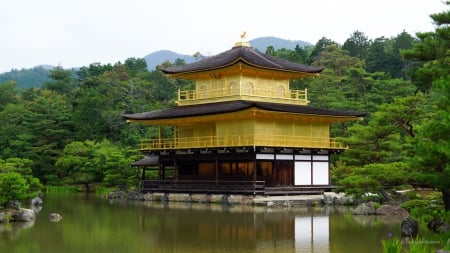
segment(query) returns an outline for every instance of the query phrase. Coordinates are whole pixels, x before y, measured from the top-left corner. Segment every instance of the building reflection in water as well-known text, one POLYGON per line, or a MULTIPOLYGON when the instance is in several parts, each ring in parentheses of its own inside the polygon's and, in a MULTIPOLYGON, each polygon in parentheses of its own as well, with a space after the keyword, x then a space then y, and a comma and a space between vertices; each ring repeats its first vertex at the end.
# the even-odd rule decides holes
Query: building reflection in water
POLYGON ((177 207, 163 208, 152 208, 151 212, 147 212, 143 221, 144 230, 151 234, 152 240, 157 248, 168 250, 178 250, 182 249, 186 252, 205 252, 213 249, 216 253, 229 252, 319 252, 329 252, 329 216, 323 213, 323 209, 313 210, 305 208, 292 210, 288 210, 283 208, 271 210, 265 208, 239 207, 226 208, 219 206, 208 206, 202 207, 194 205, 186 206, 178 205, 177 207), (146 223, 151 220, 151 223, 146 223))
POLYGON ((300 216, 295 216, 295 246, 296 252, 319 252, 324 253, 329 252, 329 235, 330 227, 329 216, 312 216, 308 217, 300 216))

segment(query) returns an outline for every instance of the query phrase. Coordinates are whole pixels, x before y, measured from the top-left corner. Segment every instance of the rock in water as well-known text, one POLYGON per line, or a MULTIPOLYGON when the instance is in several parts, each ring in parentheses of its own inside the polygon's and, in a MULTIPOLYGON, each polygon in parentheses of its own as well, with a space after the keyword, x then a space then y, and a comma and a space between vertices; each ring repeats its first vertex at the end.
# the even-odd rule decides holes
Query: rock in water
POLYGON ((38 197, 33 198, 31 201, 31 205, 35 206, 39 206, 43 204, 43 202, 41 198, 37 196, 38 197))
POLYGON ((407 210, 401 207, 393 205, 383 205, 376 210, 377 215, 396 215, 406 217, 410 216, 407 210))
POLYGON ((49 220, 53 222, 58 222, 63 218, 62 215, 61 215, 58 213, 51 213, 49 216, 49 220))
POLYGON ((355 208, 352 213, 354 215, 372 215, 376 214, 376 210, 375 205, 373 202, 370 202, 366 203, 362 203, 355 208))
POLYGON ((409 217, 402 221, 401 226, 401 236, 404 237, 416 237, 418 233, 418 222, 409 217))
POLYGON ((34 211, 30 209, 20 208, 20 209, 12 213, 12 221, 25 222, 30 222, 35 220, 35 213, 34 211))

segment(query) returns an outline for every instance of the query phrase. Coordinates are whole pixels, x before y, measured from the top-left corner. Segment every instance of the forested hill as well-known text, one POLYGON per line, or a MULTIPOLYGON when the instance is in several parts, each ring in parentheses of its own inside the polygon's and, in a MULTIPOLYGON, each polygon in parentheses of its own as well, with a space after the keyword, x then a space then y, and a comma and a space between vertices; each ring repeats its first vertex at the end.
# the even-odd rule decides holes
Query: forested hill
POLYGON ((49 77, 49 72, 51 68, 47 66, 39 66, 29 69, 24 69, 18 70, 14 69, 11 71, 0 74, 0 84, 11 80, 16 82, 18 88, 22 88, 41 87, 44 82, 52 80, 49 77))
MULTIPOLYGON (((49 72, 55 66, 41 65, 30 69, 26 69, 14 70, 0 74, 0 83, 2 83, 11 80, 16 82, 18 88, 41 87, 45 82, 50 81, 49 72)), ((310 43, 300 40, 289 40, 270 36, 265 37, 260 37, 249 41, 254 48, 262 52, 265 52, 268 46, 272 46, 276 50, 283 49, 294 50, 297 45, 301 47, 310 46, 312 45, 310 43)), ((158 50, 143 57, 147 63, 148 70, 155 70, 157 66, 165 62, 174 62, 178 59, 182 59, 186 63, 190 63, 198 60, 194 57, 195 51, 190 55, 182 54, 168 50, 158 50)), ((71 66, 74 67, 81 67, 79 66, 71 66)), ((200 55, 197 57, 204 57, 200 55)))
POLYGON ((173 63, 171 62, 175 62, 178 59, 183 59, 185 63, 191 63, 195 61, 195 57, 192 55, 187 55, 181 54, 168 50, 159 50, 145 56, 144 59, 146 60, 148 69, 151 71, 156 69, 156 66, 161 64, 162 63, 167 61, 173 63))
MULTIPOLYGON (((297 45, 302 48, 306 46, 311 46, 311 44, 307 42, 300 40, 289 40, 275 37, 271 36, 261 37, 249 41, 252 47, 262 52, 266 51, 267 47, 272 46, 276 50, 285 49, 294 50, 297 45)), ((173 62, 177 59, 182 59, 186 63, 191 63, 197 60, 195 56, 194 57, 195 52, 192 52, 192 55, 181 54, 168 50, 160 50, 144 56, 144 59, 146 59, 148 68, 150 71, 155 69, 157 65, 159 65, 166 61, 173 62)), ((197 58, 201 58, 204 56, 198 55, 197 58)), ((230 49, 231 47, 234 45, 230 45, 230 49)), ((220 51, 216 53, 221 53, 220 51)))
POLYGON ((269 36, 267 37, 262 37, 254 39, 249 41, 252 47, 262 52, 265 52, 268 46, 272 46, 275 50, 279 50, 284 48, 287 49, 294 50, 297 45, 302 48, 303 48, 307 46, 312 46, 312 44, 308 42, 300 40, 290 40, 278 38, 276 37, 269 36))
MULTIPOLYGON (((17 88, 21 89, 36 88, 42 87, 45 83, 54 80, 49 76, 51 72, 55 67, 54 66, 46 65, 41 65, 33 68, 27 69, 19 69, 21 70, 14 69, 9 72, 7 72, 0 74, 0 83, 4 83, 8 81, 13 81, 17 84, 17 88)), ((68 71, 72 73, 72 77, 76 77, 76 73, 80 68, 74 68, 68 71)))

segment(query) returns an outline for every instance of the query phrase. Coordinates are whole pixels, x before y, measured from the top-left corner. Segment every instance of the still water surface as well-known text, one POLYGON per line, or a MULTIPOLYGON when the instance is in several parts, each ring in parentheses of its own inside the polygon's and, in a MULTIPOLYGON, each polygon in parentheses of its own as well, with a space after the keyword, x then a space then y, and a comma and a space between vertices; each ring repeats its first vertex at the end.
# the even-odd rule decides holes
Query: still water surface
POLYGON ((339 253, 358 252, 377 253, 382 252, 381 239, 387 239, 390 233, 397 237, 400 232, 400 220, 384 217, 352 216, 349 209, 340 207, 302 207, 269 209, 265 207, 232 206, 174 203, 164 204, 153 202, 144 202, 110 201, 94 195, 66 195, 55 194, 44 197, 44 205, 37 215, 36 221, 31 224, 0 224, 0 252, 17 253, 81 253, 180 252, 220 253, 231 252, 302 252, 339 253), (64 217, 62 221, 56 223, 49 221, 48 215, 53 212, 58 212, 64 217))

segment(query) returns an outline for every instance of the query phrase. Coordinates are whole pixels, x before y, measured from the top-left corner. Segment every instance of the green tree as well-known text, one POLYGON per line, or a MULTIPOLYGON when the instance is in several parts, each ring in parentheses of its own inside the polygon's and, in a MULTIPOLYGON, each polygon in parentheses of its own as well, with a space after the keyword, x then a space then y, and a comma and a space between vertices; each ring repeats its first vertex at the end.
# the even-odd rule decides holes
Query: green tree
POLYGON ((153 72, 149 72, 146 68, 145 62, 141 59, 130 58, 125 61, 125 64, 117 63, 112 68, 95 65, 90 67, 94 70, 87 69, 85 72, 90 74, 84 79, 80 79, 80 83, 79 87, 74 94, 74 103, 73 116, 75 124, 75 130, 78 134, 76 139, 80 141, 88 139, 100 141, 106 138, 115 141, 123 141, 127 143, 130 141, 130 136, 123 135, 123 127, 126 123, 121 116, 123 114, 154 109, 158 103, 159 97, 155 100, 155 96, 159 96, 158 92, 165 93, 171 93, 166 100, 173 101, 176 94, 173 83, 167 84, 166 78, 159 73, 161 82, 151 82, 155 79, 153 72), (160 85, 162 87, 154 87, 160 85))
POLYGON ((382 104, 377 112, 374 112, 370 117, 367 124, 357 124, 348 129, 350 135, 341 140, 352 147, 343 154, 340 160, 348 164, 361 166, 366 164, 377 163, 387 163, 404 161, 411 153, 410 141, 415 137, 417 130, 413 127, 423 120, 424 115, 423 110, 423 106, 425 102, 425 97, 420 93, 415 96, 410 96, 403 98, 397 98, 391 103, 382 104))
POLYGON ((56 160, 61 154, 63 147, 73 139, 74 133, 73 131, 74 125, 72 118, 72 105, 67 99, 65 95, 60 95, 53 91, 42 89, 37 89, 32 96, 31 100, 26 102, 28 109, 23 125, 25 131, 23 136, 19 136, 31 144, 23 152, 20 156, 32 160, 34 163, 33 174, 45 182, 47 175, 53 174, 57 171, 54 165, 56 160))
POLYGON ((367 58, 368 50, 370 43, 370 42, 368 38, 364 33, 359 31, 355 31, 344 43, 342 47, 342 49, 347 50, 350 54, 350 56, 356 57, 359 59, 364 60, 367 58))
POLYGON ((2 111, 6 106, 7 105, 11 103, 17 103, 18 101, 18 93, 16 87, 16 83, 12 81, 8 81, 4 83, 0 83, 0 111, 2 111))
MULTIPOLYGON (((415 168, 414 179, 416 184, 434 187, 438 188, 442 193, 443 200, 446 212, 450 210, 450 146, 449 142, 450 136, 450 54, 450 10, 430 15, 437 26, 435 32, 418 33, 419 42, 415 44, 412 49, 403 51, 403 56, 408 59, 421 61, 423 65, 411 72, 413 81, 419 88, 429 92, 430 97, 426 108, 428 112, 424 121, 419 127, 414 147, 415 154, 411 166, 415 168)), ((450 6, 450 1, 446 1, 447 6, 450 6)))
POLYGON ((15 158, 9 158, 5 160, 0 160, 0 204, 3 204, 9 201, 14 200, 23 201, 29 199, 36 196, 42 189, 42 185, 39 180, 32 175, 32 171, 31 167, 33 163, 30 159, 15 158))
POLYGON ((311 51, 311 53, 307 61, 307 64, 311 64, 316 61, 317 61, 321 54, 327 47, 337 43, 330 39, 323 37, 314 45, 314 46, 311 51))
POLYGON ((139 76, 139 74, 148 72, 146 59, 141 58, 129 58, 125 60, 124 64, 127 70, 131 77, 135 77, 139 76))
POLYGON ((273 56, 275 56, 275 51, 274 47, 270 45, 271 46, 267 46, 265 53, 265 54, 273 56))
POLYGON ((86 67, 82 66, 76 74, 78 77, 78 83, 86 85, 90 85, 89 79, 92 78, 99 76, 104 73, 112 70, 112 65, 110 64, 103 65, 100 63, 93 63, 86 67))
POLYGON ((278 58, 287 60, 288 61, 300 63, 301 61, 301 59, 299 53, 298 55, 296 51, 284 48, 281 48, 275 52, 275 56, 278 58))
POLYGON ((314 65, 321 66, 334 70, 334 74, 341 80, 346 72, 351 68, 364 68, 364 62, 356 58, 349 55, 347 51, 343 50, 336 45, 338 44, 333 44, 329 45, 321 51, 320 56, 317 57, 315 62, 311 63, 314 65))
POLYGON ((88 193, 90 190, 90 184, 95 182, 100 183, 103 178, 103 173, 102 168, 95 163, 95 151, 97 150, 98 146, 96 142, 87 140, 83 142, 73 142, 65 146, 63 155, 56 160, 56 165, 60 170, 61 177, 66 180, 67 183, 72 184, 83 184, 88 193))
POLYGON ((130 164, 136 160, 138 156, 134 155, 125 148, 121 147, 117 147, 107 140, 103 140, 102 142, 98 143, 98 148, 95 152, 95 162, 104 172, 104 177, 103 184, 108 187, 119 187, 122 191, 127 191, 130 186, 134 185, 136 179, 136 175, 135 170, 130 168, 130 164))
POLYGON ((411 63, 402 59, 400 52, 402 50, 411 48, 412 44, 415 40, 411 35, 405 32, 403 32, 396 37, 389 39, 382 37, 375 39, 370 45, 368 49, 368 55, 366 60, 367 70, 369 72, 383 72, 390 75, 391 77, 406 78, 406 70, 411 63))
POLYGON ((108 187, 118 187, 123 190, 127 190, 129 186, 134 184, 135 176, 135 171, 130 168, 129 164, 136 160, 137 156, 129 152, 127 148, 117 146, 113 144, 108 140, 104 140, 100 142, 88 141, 80 142, 76 141, 69 144, 64 148, 64 155, 57 160, 56 165, 60 170, 61 176, 68 184, 84 184, 86 191, 90 190, 89 185, 93 183, 102 183, 108 187))
POLYGON ((294 50, 298 56, 299 60, 299 63, 306 64, 307 62, 308 57, 312 49, 312 47, 308 46, 301 47, 297 44, 294 50))
POLYGON ((0 160, 0 173, 11 172, 16 172, 20 174, 21 174, 21 176, 25 178, 30 185, 33 185, 32 190, 37 191, 41 190, 41 186, 38 180, 36 183, 36 178, 33 177, 32 170, 33 161, 23 158, 16 158, 12 157, 5 160, 0 160))
POLYGON ((23 201, 30 197, 28 190, 29 186, 27 182, 19 173, 13 172, 9 172, 4 174, 0 174, 0 203, 4 206, 10 201, 16 200, 23 201))
POLYGON ((355 124, 348 129, 349 137, 340 138, 340 140, 352 147, 339 157, 339 161, 333 171, 333 180, 347 192, 354 194, 361 194, 365 191, 375 191, 383 194, 386 200, 390 200, 385 191, 388 188, 398 186, 404 184, 409 183, 411 178, 411 169, 406 162, 411 156, 413 151, 411 143, 416 134, 417 130, 413 127, 423 120, 423 105, 425 102, 425 97, 421 94, 418 95, 394 99, 394 103, 388 103, 381 105, 378 111, 372 114, 367 124, 355 124))
POLYGON ((70 70, 65 70, 60 66, 58 66, 51 70, 50 69, 49 77, 53 80, 44 82, 43 87, 44 89, 48 89, 60 94, 68 94, 73 90, 74 86, 74 81, 72 77, 72 71, 70 70))
POLYGON ((16 104, 8 104, 4 109, 0 111, 0 122, 2 122, 0 125, 0 158, 5 159, 11 157, 26 157, 25 152, 31 149, 32 145, 32 139, 33 137, 28 128, 26 124, 29 111, 24 103, 20 103, 16 104))
POLYGON ((336 178, 340 178, 339 183, 339 187, 347 193, 358 197, 362 197, 367 193, 378 193, 382 195, 385 201, 390 201, 391 198, 387 191, 387 190, 409 183, 410 175, 411 173, 408 164, 404 162, 395 162, 391 163, 379 163, 367 164, 361 167, 338 166, 332 175, 337 175, 336 178))

